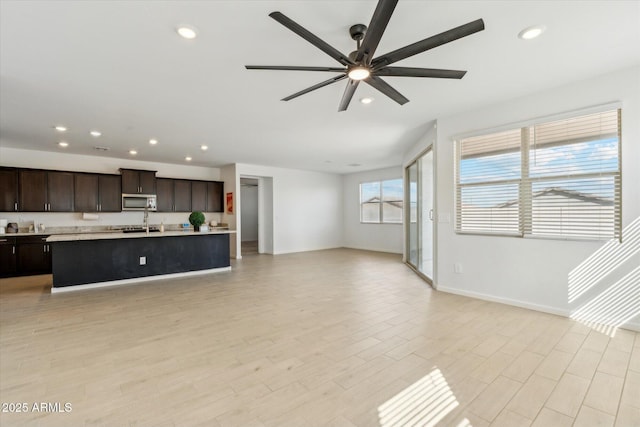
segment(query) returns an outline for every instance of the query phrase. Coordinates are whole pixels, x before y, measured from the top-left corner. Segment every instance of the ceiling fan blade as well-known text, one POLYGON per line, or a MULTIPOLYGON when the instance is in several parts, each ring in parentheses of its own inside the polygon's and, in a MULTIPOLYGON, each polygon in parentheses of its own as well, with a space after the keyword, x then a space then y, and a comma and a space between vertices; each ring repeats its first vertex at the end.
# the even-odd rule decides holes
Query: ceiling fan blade
POLYGON ((388 53, 377 58, 372 61, 372 66, 377 69, 431 49, 475 33, 485 29, 483 19, 479 19, 463 25, 441 33, 388 53))
POLYGON ((331 84, 337 82, 346 78, 346 74, 337 76, 319 83, 303 90, 295 93, 282 99, 282 101, 288 101, 302 95, 331 84))
POLYGON ((418 77, 437 78, 462 79, 467 71, 439 69, 422 68, 404 67, 385 67, 375 71, 375 75, 382 76, 418 77))
POLYGON ((379 0, 361 45, 356 56, 355 62, 360 63, 366 56, 368 65, 373 58, 376 49, 380 41, 393 12, 397 4, 398 0, 379 0))
POLYGON ((392 99, 401 105, 403 105, 410 101, 379 77, 373 75, 365 80, 364 81, 376 89, 392 99))
POLYGON ((280 12, 276 11, 269 14, 269 16, 303 38, 339 62, 344 65, 353 65, 353 62, 348 57, 337 50, 324 41, 301 26, 280 12))
POLYGON ((346 68, 328 67, 299 66, 266 66, 250 65, 246 65, 245 68, 249 70, 281 70, 304 71, 309 71, 332 72, 346 72, 346 68))
POLYGON ((355 80, 349 79, 339 106, 338 111, 344 111, 347 109, 350 102, 359 83, 359 81, 355 80))

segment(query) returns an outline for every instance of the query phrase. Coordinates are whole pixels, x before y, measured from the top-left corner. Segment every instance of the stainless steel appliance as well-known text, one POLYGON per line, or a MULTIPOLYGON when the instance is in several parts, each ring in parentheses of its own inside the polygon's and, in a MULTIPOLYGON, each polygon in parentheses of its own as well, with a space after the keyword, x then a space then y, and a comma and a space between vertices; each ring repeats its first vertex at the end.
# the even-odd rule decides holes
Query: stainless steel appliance
POLYGON ((156 195, 130 194, 122 194, 122 210, 125 211, 157 211, 157 199, 156 195))

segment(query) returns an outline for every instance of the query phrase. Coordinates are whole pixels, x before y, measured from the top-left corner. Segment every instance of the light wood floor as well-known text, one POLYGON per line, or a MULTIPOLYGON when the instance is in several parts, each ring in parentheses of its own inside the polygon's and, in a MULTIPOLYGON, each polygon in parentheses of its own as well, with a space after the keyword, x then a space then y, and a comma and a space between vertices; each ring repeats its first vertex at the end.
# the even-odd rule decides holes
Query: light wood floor
POLYGON ((620 329, 613 339, 570 319, 433 291, 402 264, 399 256, 344 249, 278 256, 256 255, 233 263, 233 271, 212 275, 50 295, 50 276, 0 280, 0 400, 4 403, 40 403, 71 403, 71 413, 0 413, 1 426, 383 426, 432 425, 455 426, 640 426, 640 336, 620 329))

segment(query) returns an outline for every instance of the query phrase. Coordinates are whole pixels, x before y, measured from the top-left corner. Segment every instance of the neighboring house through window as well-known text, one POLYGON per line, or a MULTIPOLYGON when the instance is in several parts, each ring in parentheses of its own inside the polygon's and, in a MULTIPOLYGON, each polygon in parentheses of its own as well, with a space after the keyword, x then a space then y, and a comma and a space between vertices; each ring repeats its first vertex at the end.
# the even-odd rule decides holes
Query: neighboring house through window
POLYGON ((402 179, 389 180, 360 183, 360 218, 362 223, 402 223, 403 213, 403 184, 402 179))

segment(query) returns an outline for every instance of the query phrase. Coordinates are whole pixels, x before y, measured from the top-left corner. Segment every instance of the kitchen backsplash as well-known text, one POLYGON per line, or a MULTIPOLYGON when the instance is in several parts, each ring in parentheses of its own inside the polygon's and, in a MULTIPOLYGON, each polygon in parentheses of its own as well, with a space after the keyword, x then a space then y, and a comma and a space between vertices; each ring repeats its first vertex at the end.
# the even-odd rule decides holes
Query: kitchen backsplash
MULTIPOLYGON (((9 222, 17 222, 21 231, 29 229, 29 225, 37 224, 38 225, 43 224, 47 233, 51 228, 60 227, 76 227, 79 229, 84 229, 98 227, 104 228, 109 227, 142 226, 144 217, 144 212, 95 213, 98 218, 93 220, 85 220, 82 213, 48 213, 42 212, 38 213, 20 212, 0 212, 0 219, 5 219, 9 222)), ((189 213, 149 212, 149 225, 159 225, 163 223, 168 226, 188 223, 189 213)), ((207 224, 214 220, 219 223, 223 221, 223 213, 204 213, 207 224)))

